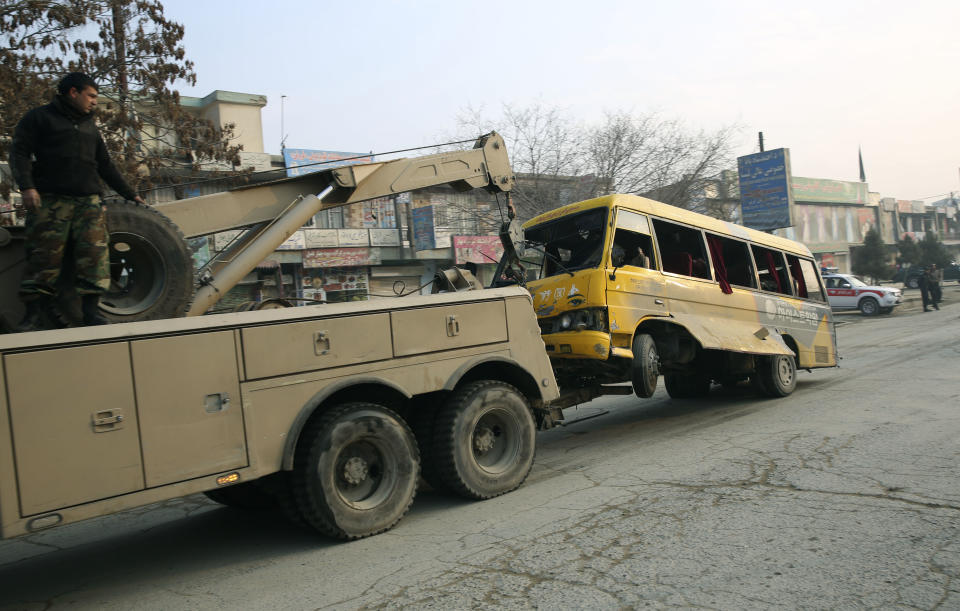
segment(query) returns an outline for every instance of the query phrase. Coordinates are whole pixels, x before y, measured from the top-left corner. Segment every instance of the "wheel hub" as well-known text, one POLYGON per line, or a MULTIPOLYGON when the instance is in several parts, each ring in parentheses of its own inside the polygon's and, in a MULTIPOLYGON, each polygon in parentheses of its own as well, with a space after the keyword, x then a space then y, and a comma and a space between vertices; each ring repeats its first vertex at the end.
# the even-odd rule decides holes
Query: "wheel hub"
POLYGON ((488 427, 478 427, 474 435, 473 443, 475 451, 480 454, 483 454, 490 451, 494 446, 496 442, 496 435, 492 428, 488 427))
POLYGON ((359 457, 352 457, 344 463, 343 470, 343 477, 344 481, 351 485, 359 485, 367 479, 369 472, 369 467, 367 461, 359 457))
POLYGON ((785 385, 789 385, 792 379, 791 370, 789 365, 785 359, 781 359, 778 365, 778 369, 781 382, 785 385))

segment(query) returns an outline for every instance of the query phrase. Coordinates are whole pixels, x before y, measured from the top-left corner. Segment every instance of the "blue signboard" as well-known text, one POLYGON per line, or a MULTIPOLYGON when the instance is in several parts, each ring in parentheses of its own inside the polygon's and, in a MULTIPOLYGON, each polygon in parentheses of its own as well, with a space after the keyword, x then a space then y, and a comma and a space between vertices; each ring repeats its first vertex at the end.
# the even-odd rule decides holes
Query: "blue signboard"
POLYGON ((430 205, 412 209, 413 235, 414 246, 416 250, 428 250, 436 248, 434 229, 434 223, 433 206, 430 205))
POLYGON ((374 156, 361 153, 304 149, 284 148, 283 155, 288 178, 345 165, 374 162, 374 156))
POLYGON ((789 149, 782 148, 744 156, 738 158, 739 182, 742 213, 741 222, 744 226, 764 231, 793 226, 793 199, 789 149))

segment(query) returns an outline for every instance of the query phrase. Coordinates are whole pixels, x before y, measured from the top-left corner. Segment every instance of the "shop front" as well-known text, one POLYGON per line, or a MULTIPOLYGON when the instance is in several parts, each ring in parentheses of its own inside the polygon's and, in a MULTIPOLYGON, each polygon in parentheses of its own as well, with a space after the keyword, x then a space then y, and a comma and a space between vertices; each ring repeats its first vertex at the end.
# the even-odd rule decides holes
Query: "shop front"
POLYGON ((370 290, 370 266, 380 265, 380 250, 368 247, 355 248, 316 248, 303 251, 303 267, 300 285, 302 298, 328 303, 367 300, 370 290))
POLYGON ((475 265, 474 274, 483 286, 490 286, 494 276, 497 264, 503 254, 503 246, 498 236, 482 235, 484 236, 452 236, 452 242, 455 264, 459 267, 470 268, 475 265))

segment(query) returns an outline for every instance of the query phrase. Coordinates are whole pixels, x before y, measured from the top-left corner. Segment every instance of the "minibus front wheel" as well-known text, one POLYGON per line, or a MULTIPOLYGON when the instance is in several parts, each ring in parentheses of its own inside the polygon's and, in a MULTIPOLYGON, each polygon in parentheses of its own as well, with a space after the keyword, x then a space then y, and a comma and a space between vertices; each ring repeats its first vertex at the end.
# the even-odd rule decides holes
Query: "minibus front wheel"
POLYGON ((655 392, 660 371, 660 360, 655 341, 651 335, 642 333, 637 333, 634 338, 632 345, 633 358, 631 370, 632 385, 637 396, 643 398, 650 398, 655 392))

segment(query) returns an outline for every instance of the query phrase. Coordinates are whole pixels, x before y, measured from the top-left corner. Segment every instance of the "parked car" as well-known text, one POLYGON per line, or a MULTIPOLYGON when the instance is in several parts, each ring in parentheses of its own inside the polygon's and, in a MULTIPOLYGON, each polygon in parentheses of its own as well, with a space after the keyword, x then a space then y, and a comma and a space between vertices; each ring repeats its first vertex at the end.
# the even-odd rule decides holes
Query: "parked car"
POLYGON ((902 302, 902 294, 899 289, 868 285, 855 276, 844 274, 824 274, 823 278, 826 288, 829 306, 834 310, 851 309, 858 309, 865 315, 889 314, 902 302))
MULTIPOLYGON (((892 280, 896 282, 902 282, 906 288, 919 288, 919 279, 923 272, 923 267, 919 265, 914 265, 908 268, 903 268, 896 273, 892 280)), ((943 281, 960 281, 960 264, 952 263, 943 268, 943 281)))

